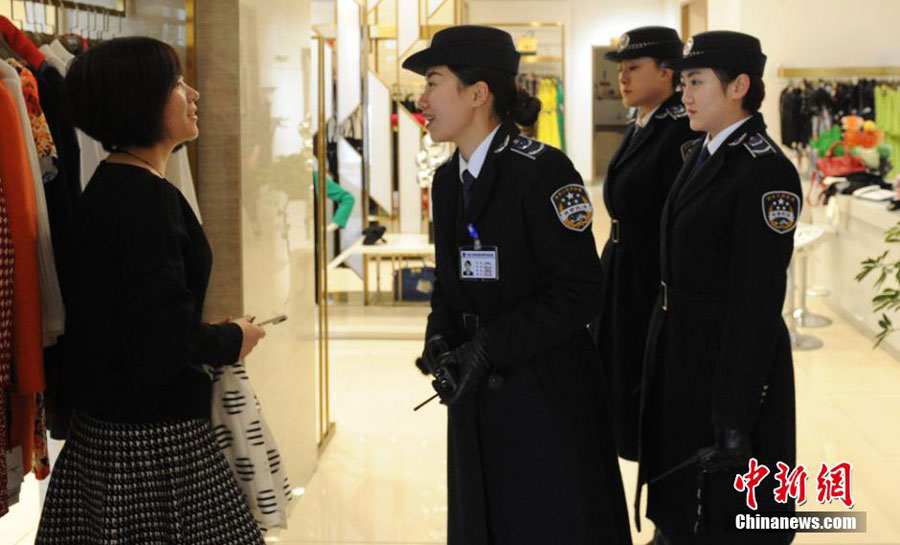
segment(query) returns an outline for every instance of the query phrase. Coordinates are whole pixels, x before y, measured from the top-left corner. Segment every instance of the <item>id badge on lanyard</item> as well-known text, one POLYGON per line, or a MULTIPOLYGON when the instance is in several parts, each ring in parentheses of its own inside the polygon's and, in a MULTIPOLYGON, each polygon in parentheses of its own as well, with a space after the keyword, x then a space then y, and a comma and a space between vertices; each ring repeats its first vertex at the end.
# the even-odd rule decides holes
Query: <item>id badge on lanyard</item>
POLYGON ((459 247, 459 273, 461 281, 499 281, 499 254, 497 246, 482 246, 480 241, 479 234, 471 222, 467 227, 470 236, 473 240, 473 245, 459 247))

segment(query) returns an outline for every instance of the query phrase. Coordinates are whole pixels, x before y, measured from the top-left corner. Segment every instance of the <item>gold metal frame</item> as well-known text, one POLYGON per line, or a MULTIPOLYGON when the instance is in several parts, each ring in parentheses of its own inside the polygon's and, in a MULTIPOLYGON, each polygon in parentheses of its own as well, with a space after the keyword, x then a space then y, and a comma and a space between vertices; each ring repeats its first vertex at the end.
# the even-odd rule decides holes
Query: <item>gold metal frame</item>
POLYGON ((864 77, 900 77, 900 66, 877 66, 873 67, 851 67, 789 68, 779 67, 778 72, 778 78, 841 78, 864 77))
POLYGON ((328 309, 328 293, 327 232, 325 222, 327 212, 326 203, 327 165, 326 148, 325 75, 325 37, 318 33, 312 38, 317 42, 318 68, 317 81, 318 131, 315 144, 318 157, 318 188, 314 192, 314 204, 317 208, 319 221, 315 225, 315 233, 317 245, 316 265, 318 269, 317 297, 318 301, 317 310, 318 333, 317 338, 318 390, 319 398, 317 435, 317 446, 319 453, 323 451, 334 434, 336 426, 331 417, 330 380, 328 309))

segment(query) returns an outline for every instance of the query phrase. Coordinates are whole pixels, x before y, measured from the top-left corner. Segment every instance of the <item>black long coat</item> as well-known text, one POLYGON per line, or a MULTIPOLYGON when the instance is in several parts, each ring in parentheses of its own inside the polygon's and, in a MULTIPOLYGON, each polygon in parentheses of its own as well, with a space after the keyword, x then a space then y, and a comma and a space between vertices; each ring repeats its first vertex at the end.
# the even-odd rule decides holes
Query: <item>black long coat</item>
MULTIPOLYGON (((786 275, 793 249, 793 231, 800 214, 801 188, 797 171, 766 133, 762 116, 757 113, 734 132, 692 177, 691 173, 701 149, 702 139, 685 147, 688 158, 671 191, 662 216, 661 258, 663 283, 650 325, 642 392, 640 483, 653 479, 714 442, 714 424, 749 432, 753 456, 773 471, 757 491, 760 512, 793 511, 794 504, 775 504, 772 493, 778 461, 795 466, 795 415, 793 369, 789 335, 781 314, 785 295, 786 275)), ((711 474, 704 485, 705 535, 692 537, 697 508, 698 472, 694 466, 649 485, 648 516, 677 545, 685 543, 790 543, 792 534, 733 533, 735 512, 748 512, 743 494, 734 490, 735 472, 723 471, 711 474)))
POLYGON ((629 460, 637 460, 641 379, 648 326, 652 309, 657 297, 660 278, 659 266, 660 218, 667 195, 684 162, 681 152, 682 145, 699 136, 690 126, 680 93, 676 93, 663 103, 644 128, 638 130, 634 124, 629 127, 621 145, 612 158, 604 185, 604 203, 614 223, 601 257, 603 272, 603 304, 597 327, 598 348, 604 372, 609 382, 618 455, 629 460))
POLYGON ((449 410, 448 451, 448 545, 571 545, 631 543, 622 484, 609 425, 608 401, 596 351, 585 324, 600 310, 600 265, 590 228, 591 211, 582 180, 566 156, 558 150, 517 135, 516 125, 505 124, 496 134, 474 188, 468 211, 462 209, 458 154, 436 172, 433 185, 436 262, 436 279, 427 334, 444 333, 456 346, 468 336, 461 323, 461 313, 476 313, 486 333, 487 352, 503 382, 499 389, 483 384, 475 394, 449 410), (472 244, 465 226, 470 222, 477 228, 483 245, 499 247, 499 282, 460 281, 458 247, 472 244))

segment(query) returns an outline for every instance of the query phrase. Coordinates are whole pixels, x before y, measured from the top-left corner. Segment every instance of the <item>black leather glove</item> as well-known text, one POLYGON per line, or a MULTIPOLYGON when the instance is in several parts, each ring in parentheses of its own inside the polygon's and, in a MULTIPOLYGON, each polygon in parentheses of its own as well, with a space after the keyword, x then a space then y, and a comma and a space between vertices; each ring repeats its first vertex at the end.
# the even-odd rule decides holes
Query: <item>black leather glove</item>
POLYGON ((467 396, 475 392, 478 387, 491 372, 493 367, 487 356, 483 335, 478 335, 472 340, 465 343, 452 351, 452 358, 458 365, 460 374, 456 391, 446 398, 442 397, 442 401, 449 406, 453 406, 467 396))
POLYGON ((416 359, 416 366, 425 375, 433 374, 437 368, 440 360, 443 355, 450 353, 450 349, 442 334, 434 334, 426 342, 422 356, 416 359))
POLYGON ((717 455, 716 457, 715 466, 722 469, 746 469, 752 455, 750 439, 748 434, 737 429, 728 427, 715 426, 715 439, 717 455))
POLYGON ((433 373, 435 378, 432 382, 432 386, 439 396, 443 404, 448 404, 448 400, 454 398, 459 387, 460 373, 459 366, 454 358, 452 353, 444 353, 440 359, 433 373))

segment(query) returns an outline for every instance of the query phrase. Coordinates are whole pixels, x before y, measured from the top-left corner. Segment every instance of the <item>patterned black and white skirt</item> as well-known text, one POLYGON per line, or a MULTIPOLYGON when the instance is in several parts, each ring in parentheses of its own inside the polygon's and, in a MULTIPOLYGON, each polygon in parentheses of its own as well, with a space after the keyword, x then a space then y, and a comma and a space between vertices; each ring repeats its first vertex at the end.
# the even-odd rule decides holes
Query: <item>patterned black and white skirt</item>
POLYGON ((263 538, 225 459, 217 447, 209 422, 201 419, 161 424, 121 424, 102 421, 83 415, 75 415, 68 438, 52 472, 36 541, 37 545, 146 545, 155 544, 228 545, 264 544, 263 538))

